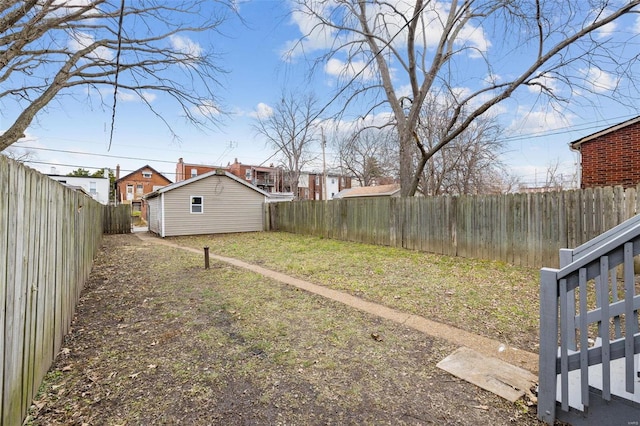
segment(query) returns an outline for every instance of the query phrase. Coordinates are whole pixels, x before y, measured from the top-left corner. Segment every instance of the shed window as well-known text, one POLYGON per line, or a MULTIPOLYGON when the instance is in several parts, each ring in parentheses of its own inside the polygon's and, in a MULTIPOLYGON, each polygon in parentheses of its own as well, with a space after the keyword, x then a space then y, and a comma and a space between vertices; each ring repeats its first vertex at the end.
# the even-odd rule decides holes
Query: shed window
POLYGON ((191 213, 203 213, 203 197, 201 196, 192 196, 190 197, 191 201, 191 213))

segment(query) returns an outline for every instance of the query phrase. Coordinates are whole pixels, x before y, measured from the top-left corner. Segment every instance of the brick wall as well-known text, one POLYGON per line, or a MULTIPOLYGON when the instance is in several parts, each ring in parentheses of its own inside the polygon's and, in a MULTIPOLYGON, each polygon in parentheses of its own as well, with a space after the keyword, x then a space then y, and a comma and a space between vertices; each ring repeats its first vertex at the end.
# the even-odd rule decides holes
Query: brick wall
POLYGON ((582 173, 581 184, 582 188, 621 185, 625 187, 636 186, 640 181, 640 122, 622 128, 584 143, 580 146, 582 162, 582 173))

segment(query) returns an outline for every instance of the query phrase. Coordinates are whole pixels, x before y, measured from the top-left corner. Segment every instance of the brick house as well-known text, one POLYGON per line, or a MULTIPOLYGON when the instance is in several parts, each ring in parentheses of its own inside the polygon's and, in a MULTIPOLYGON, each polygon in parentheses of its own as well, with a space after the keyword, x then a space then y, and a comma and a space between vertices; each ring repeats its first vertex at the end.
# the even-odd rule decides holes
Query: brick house
POLYGON ((345 189, 351 188, 351 177, 333 173, 327 173, 325 179, 322 172, 301 172, 298 184, 298 200, 326 200, 332 199, 335 194, 345 189))
POLYGON ((206 165, 189 163, 184 163, 183 158, 179 158, 176 167, 175 181, 178 182, 213 171, 221 168, 222 167, 206 165))
POLYGON ((625 187, 633 187, 640 183, 640 116, 634 118, 592 134, 570 143, 570 148, 580 153, 580 159, 581 188, 586 188, 621 185, 625 187))
POLYGON ((120 166, 116 166, 116 204, 131 204, 132 212, 141 211, 141 217, 146 218, 146 204, 142 196, 167 185, 171 184, 171 181, 162 174, 148 165, 142 167, 120 178, 120 166))
POLYGON ((236 157, 233 164, 228 165, 226 169, 227 171, 246 182, 251 184, 268 193, 281 192, 283 184, 282 179, 283 173, 281 168, 274 167, 272 163, 269 167, 244 164, 240 163, 236 157))

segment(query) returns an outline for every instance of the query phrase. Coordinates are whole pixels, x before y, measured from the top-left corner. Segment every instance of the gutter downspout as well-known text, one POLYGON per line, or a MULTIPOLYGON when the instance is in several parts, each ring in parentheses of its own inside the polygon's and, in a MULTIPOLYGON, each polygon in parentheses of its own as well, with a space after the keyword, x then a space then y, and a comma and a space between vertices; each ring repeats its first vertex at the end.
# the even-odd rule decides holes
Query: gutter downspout
POLYGON ((569 144, 569 146, 570 150, 576 153, 577 153, 578 159, 578 165, 577 176, 578 180, 577 184, 578 188, 576 189, 581 189, 582 177, 582 157, 580 148, 574 148, 572 144, 569 144))

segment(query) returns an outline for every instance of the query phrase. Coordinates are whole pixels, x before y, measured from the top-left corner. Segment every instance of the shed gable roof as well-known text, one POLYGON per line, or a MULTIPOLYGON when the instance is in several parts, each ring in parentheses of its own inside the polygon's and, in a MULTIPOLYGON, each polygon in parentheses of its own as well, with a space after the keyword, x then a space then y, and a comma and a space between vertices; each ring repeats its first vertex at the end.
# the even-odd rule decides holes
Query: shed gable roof
POLYGON ((212 171, 188 179, 165 186, 145 195, 144 198, 153 198, 170 191, 207 178, 211 176, 225 176, 240 184, 245 186, 267 197, 271 196, 268 193, 228 172, 221 169, 212 171))
POLYGON ((344 198, 361 197, 384 196, 392 196, 400 191, 400 186, 397 184, 387 184, 389 185, 384 185, 361 187, 346 189, 333 196, 335 198, 344 198))

